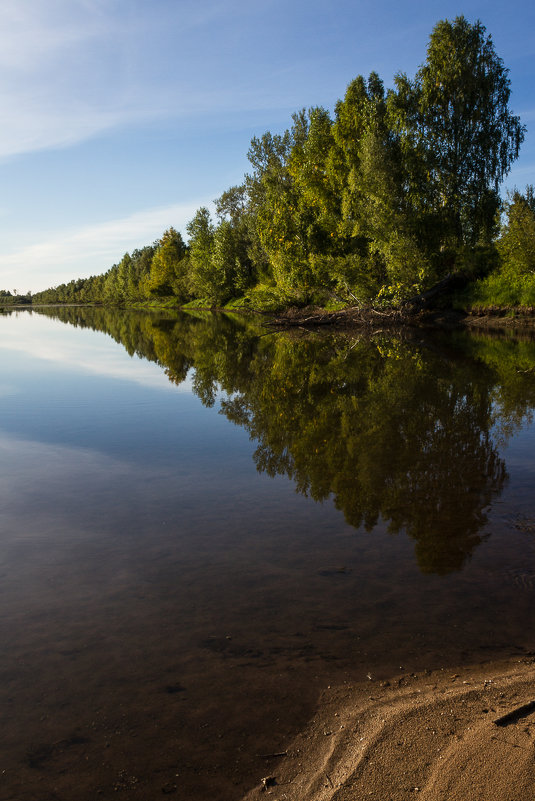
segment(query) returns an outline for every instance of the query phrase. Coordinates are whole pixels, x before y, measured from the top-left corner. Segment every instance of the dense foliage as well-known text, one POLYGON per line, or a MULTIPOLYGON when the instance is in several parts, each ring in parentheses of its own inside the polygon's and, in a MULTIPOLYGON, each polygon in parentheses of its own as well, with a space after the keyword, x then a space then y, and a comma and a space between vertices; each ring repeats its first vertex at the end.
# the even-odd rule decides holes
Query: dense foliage
MULTIPOLYGON (((343 99, 336 103, 333 119, 325 108, 313 108, 294 114, 291 127, 282 134, 267 133, 252 140, 248 156, 252 168, 240 186, 231 187, 217 200, 215 221, 207 208, 200 208, 187 227, 188 245, 172 227, 157 242, 125 256, 104 275, 74 281, 35 295, 36 302, 99 302, 120 304, 166 298, 183 305, 191 301, 219 307, 237 298, 242 305, 265 306, 289 303, 395 303, 424 291, 446 275, 476 265, 481 274, 492 265, 501 206, 499 186, 518 154, 525 129, 509 109, 510 83, 507 71, 483 25, 460 18, 438 22, 430 37, 426 60, 413 79, 398 73, 394 88, 386 91, 378 74, 354 78, 343 99)), ((526 272, 526 257, 515 250, 521 238, 523 252, 531 249, 528 229, 518 216, 533 214, 532 195, 528 195, 522 212, 519 196, 508 207, 510 220, 503 229, 497 253, 509 270, 526 272)))
POLYGON ((501 228, 501 234, 496 246, 498 261, 498 267, 487 276, 479 280, 468 288, 464 299, 465 304, 475 307, 516 307, 532 309, 535 305, 535 200, 533 186, 528 186, 524 194, 514 191, 505 204, 506 212, 501 228))

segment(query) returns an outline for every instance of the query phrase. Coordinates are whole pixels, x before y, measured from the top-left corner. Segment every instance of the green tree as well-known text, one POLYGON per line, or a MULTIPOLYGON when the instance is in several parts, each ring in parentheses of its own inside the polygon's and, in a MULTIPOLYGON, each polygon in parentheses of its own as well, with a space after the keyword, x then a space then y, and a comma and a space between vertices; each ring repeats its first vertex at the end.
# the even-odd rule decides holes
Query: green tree
POLYGON ((431 274, 429 261, 420 244, 417 233, 419 229, 406 191, 399 138, 390 125, 383 83, 375 72, 366 81, 361 75, 349 84, 344 100, 337 103, 334 129, 334 145, 330 151, 328 169, 333 194, 340 198, 341 210, 336 241, 339 255, 333 266, 341 284, 345 286, 351 296, 360 300, 383 298, 398 300, 419 290, 431 274))
POLYGON ((303 255, 295 245, 297 241, 297 234, 293 212, 297 202, 293 179, 288 168, 291 151, 294 143, 291 132, 287 130, 281 135, 266 132, 261 138, 254 137, 251 141, 248 158, 253 168, 252 173, 246 176, 248 194, 254 210, 255 230, 259 245, 258 261, 263 261, 266 268, 264 278, 270 278, 281 288, 292 291, 295 283, 294 271, 297 266, 297 272, 301 283, 300 267, 303 255))
POLYGON ((243 251, 242 243, 236 230, 228 220, 223 220, 215 231, 213 240, 212 265, 212 279, 211 296, 218 305, 222 305, 232 297, 241 295, 248 286, 249 270, 247 255, 243 251))
POLYGON ((511 277, 524 276, 528 275, 535 276, 535 198, 533 186, 528 186, 524 195, 515 190, 506 204, 507 219, 502 228, 498 249, 502 262, 502 271, 511 277))
POLYGON ((152 294, 163 296, 175 295, 182 300, 188 295, 185 284, 185 266, 186 246, 180 233, 171 227, 163 235, 160 241, 152 259, 149 276, 147 280, 147 287, 152 294))
POLYGON ((257 275, 254 263, 255 240, 254 219, 248 206, 246 185, 245 184, 227 189, 215 202, 216 212, 219 219, 219 224, 214 243, 214 258, 224 269, 228 269, 232 294, 239 295, 255 283, 257 275))
POLYGON ((507 71, 481 21, 471 24, 461 15, 453 21, 443 20, 436 25, 430 37, 426 60, 411 82, 403 73, 396 77, 396 91, 390 98, 391 117, 402 142, 409 191, 420 210, 439 220, 441 246, 457 248, 489 241, 495 232, 496 213, 499 207, 499 186, 518 154, 526 130, 509 108, 510 82, 507 71))
MULTIPOLYGON (((123 299, 122 298, 122 294, 120 290, 118 278, 118 265, 114 264, 106 273, 103 288, 103 294, 102 301, 113 304, 123 299)), ((69 297, 64 298, 67 302, 72 299, 69 297)))
POLYGON ((332 142, 332 123, 327 112, 319 107, 293 114, 293 126, 281 136, 268 133, 261 138, 252 140, 248 156, 255 171, 247 178, 248 191, 255 210, 254 217, 259 241, 269 267, 269 274, 288 299, 306 301, 317 287, 324 288, 330 281, 325 267, 333 247, 339 207, 327 177, 326 162, 332 142))
POLYGON ((191 267, 191 280, 194 292, 197 297, 205 299, 214 303, 216 299, 214 292, 214 268, 212 262, 215 229, 209 211, 206 207, 201 207, 187 226, 187 232, 189 236, 189 251, 191 267))
POLYGON ((147 286, 149 278, 153 258, 159 243, 155 243, 133 251, 131 255, 131 264, 128 275, 128 282, 127 287, 128 297, 133 300, 139 300, 147 296, 150 292, 147 286))
POLYGON ((125 253, 118 266, 117 277, 117 291, 118 293, 117 300, 125 300, 131 298, 130 291, 130 287, 132 271, 132 260, 129 253, 125 253))

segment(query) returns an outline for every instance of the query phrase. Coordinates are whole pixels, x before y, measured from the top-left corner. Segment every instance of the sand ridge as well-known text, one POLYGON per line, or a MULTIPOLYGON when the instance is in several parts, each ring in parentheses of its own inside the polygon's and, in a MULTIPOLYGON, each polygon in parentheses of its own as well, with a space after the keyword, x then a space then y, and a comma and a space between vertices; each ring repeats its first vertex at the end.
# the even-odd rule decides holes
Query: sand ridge
POLYGON ((260 801, 268 798, 275 801, 414 801, 528 801, 535 798, 535 707, 522 708, 535 699, 535 659, 530 657, 520 660, 405 676, 389 682, 369 681, 365 684, 327 688, 322 695, 316 715, 288 748, 286 754, 275 763, 266 758, 266 773, 243 801, 260 801), (495 721, 515 709, 517 714, 499 726, 495 721))

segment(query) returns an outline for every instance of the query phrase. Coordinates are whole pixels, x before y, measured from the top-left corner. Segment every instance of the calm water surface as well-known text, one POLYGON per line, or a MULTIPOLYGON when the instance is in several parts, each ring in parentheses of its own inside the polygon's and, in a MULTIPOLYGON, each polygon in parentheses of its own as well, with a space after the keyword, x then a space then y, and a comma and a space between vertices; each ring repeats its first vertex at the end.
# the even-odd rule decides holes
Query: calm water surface
POLYGON ((398 676, 414 671, 528 653, 535 648, 535 456, 535 343, 528 338, 376 332, 372 336, 280 334, 219 316, 155 315, 72 308, 0 314, 0 607, 2 751, 0 798, 28 801, 129 798, 237 799, 269 771, 261 754, 280 752, 312 713, 319 692, 325 685, 398 676))

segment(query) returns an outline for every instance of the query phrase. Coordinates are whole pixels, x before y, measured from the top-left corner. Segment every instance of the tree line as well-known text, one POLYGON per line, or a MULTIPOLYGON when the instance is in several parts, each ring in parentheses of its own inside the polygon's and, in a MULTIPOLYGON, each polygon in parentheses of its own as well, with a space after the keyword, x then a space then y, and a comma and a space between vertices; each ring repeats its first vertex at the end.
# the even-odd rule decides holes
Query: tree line
POLYGON ((320 106, 294 113, 291 126, 282 134, 267 133, 252 139, 248 155, 251 166, 241 185, 228 188, 215 202, 215 220, 206 207, 200 208, 187 226, 187 243, 176 229, 169 227, 160 240, 124 256, 104 274, 76 280, 33 295, 34 302, 127 304, 169 298, 181 306, 192 302, 219 307, 239 298, 239 304, 268 308, 290 303, 350 304, 357 303, 394 304, 423 291, 453 271, 484 278, 490 273, 532 274, 534 266, 535 210, 532 188, 510 199, 504 210, 499 191, 524 139, 525 128, 509 108, 511 79, 482 22, 469 23, 463 16, 437 23, 430 36, 426 60, 413 78, 397 73, 393 88, 386 90, 377 72, 355 78, 331 114, 320 106))
POLYGON ((23 294, 19 294, 15 288, 13 292, 4 289, 0 291, 0 306, 29 305, 32 301, 31 293, 23 294))

